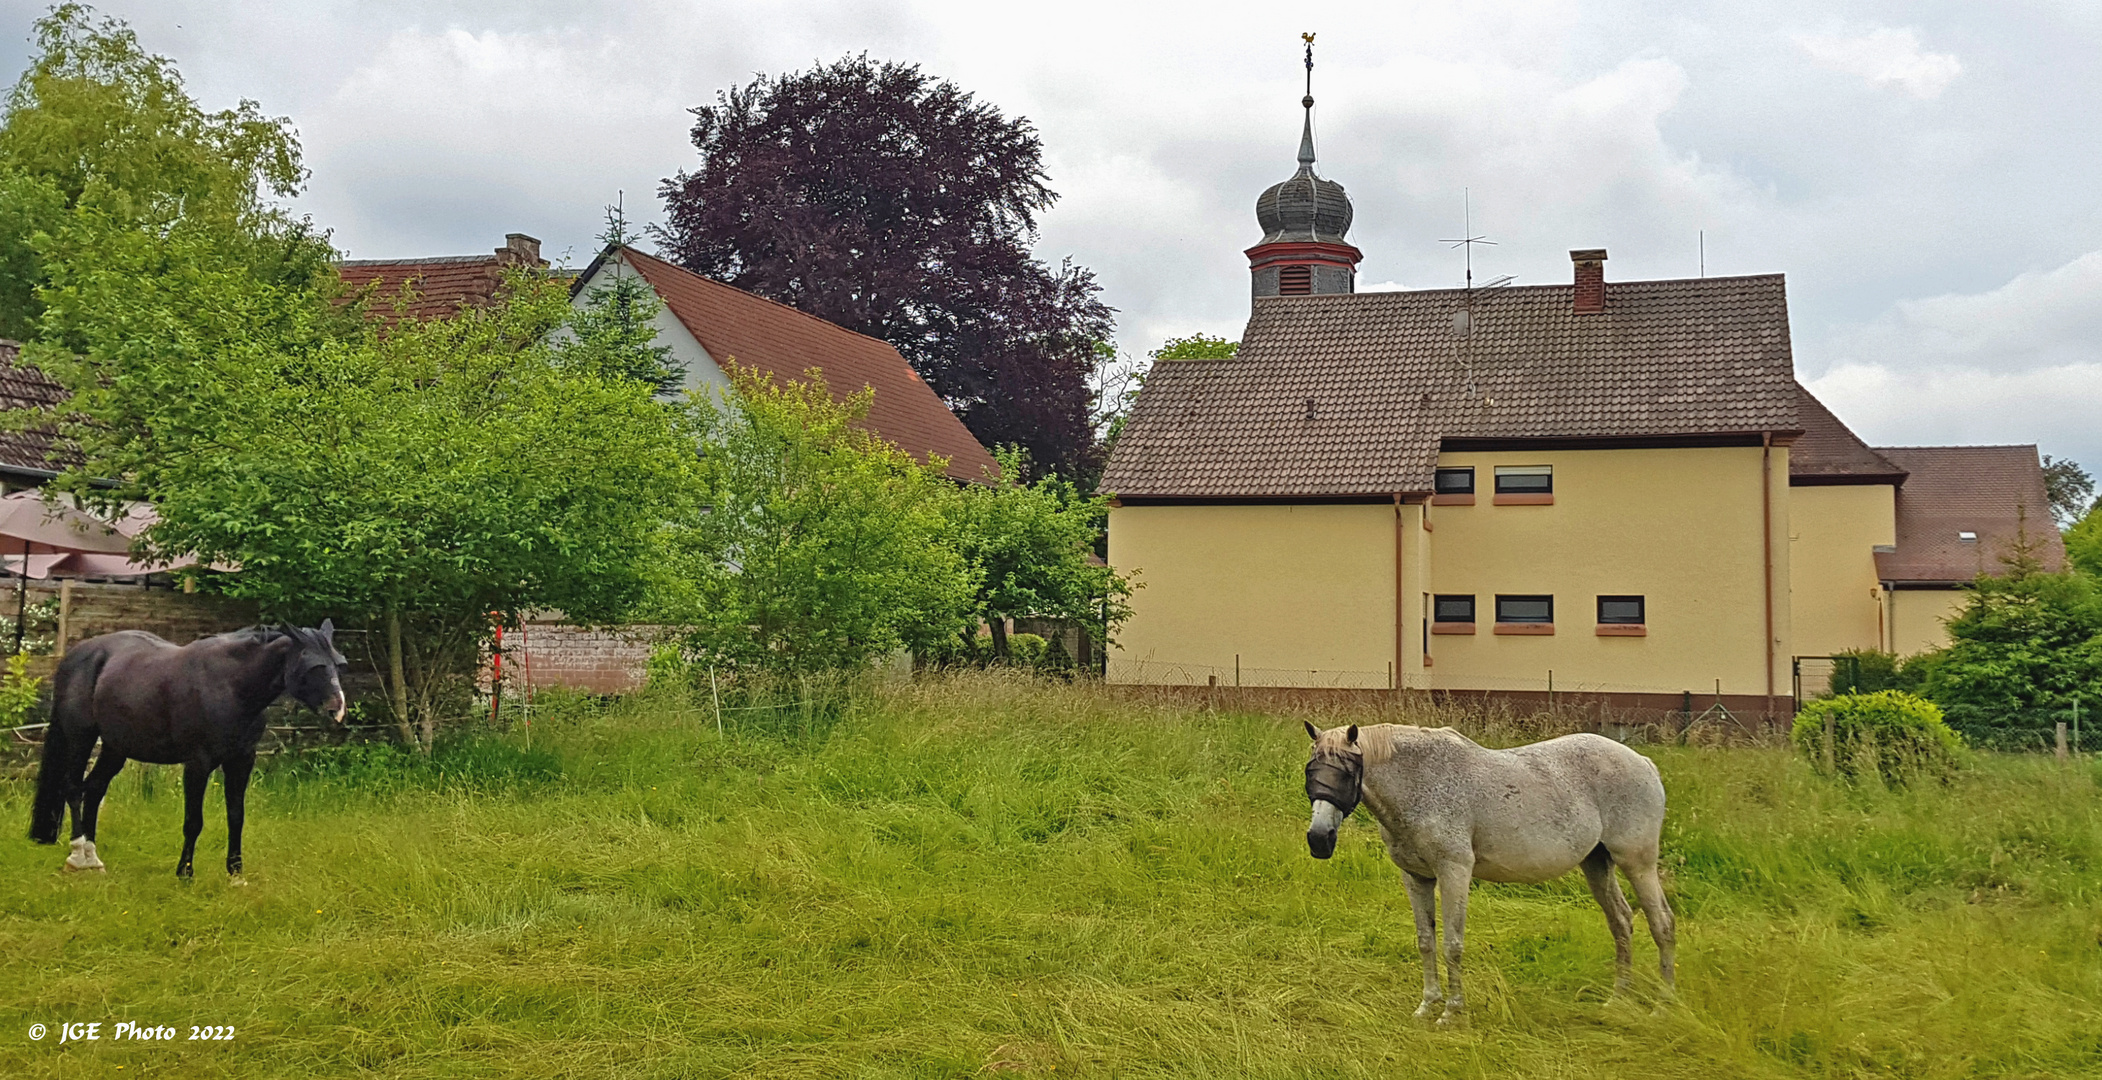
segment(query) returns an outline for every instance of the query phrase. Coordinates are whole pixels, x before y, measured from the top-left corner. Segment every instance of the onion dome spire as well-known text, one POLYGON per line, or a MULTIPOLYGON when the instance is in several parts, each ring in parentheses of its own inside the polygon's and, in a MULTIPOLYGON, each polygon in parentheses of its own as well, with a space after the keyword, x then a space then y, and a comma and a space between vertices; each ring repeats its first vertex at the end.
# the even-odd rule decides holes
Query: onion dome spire
POLYGON ((1314 103, 1311 88, 1313 34, 1302 34, 1305 45, 1306 93, 1301 103, 1305 113, 1296 175, 1265 190, 1256 203, 1258 222, 1264 231, 1263 244, 1289 241, 1343 243, 1352 219, 1353 208, 1341 184, 1321 178, 1315 170, 1316 155, 1310 115, 1314 103))
POLYGON ((1311 91, 1313 33, 1302 34, 1305 45, 1306 90, 1301 103, 1305 113, 1295 175, 1266 189, 1259 197, 1255 209, 1264 238, 1249 251, 1255 298, 1354 292, 1355 268, 1363 254, 1345 240, 1354 212, 1342 185, 1318 176, 1312 125, 1313 98, 1311 91))

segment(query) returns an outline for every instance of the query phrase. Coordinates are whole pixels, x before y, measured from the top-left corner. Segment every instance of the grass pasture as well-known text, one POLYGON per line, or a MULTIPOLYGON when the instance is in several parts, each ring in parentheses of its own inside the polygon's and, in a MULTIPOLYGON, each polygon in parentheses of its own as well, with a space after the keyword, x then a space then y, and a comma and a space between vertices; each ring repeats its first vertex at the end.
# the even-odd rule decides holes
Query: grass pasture
POLYGON ((1832 787, 1780 749, 1655 749, 1673 803, 1664 850, 1680 931, 1680 1003, 1653 1009, 1654 953, 1637 922, 1638 996, 1610 1001, 1611 940, 1578 874, 1540 887, 1476 886, 1469 924, 1470 1028, 1442 1033, 1412 1023, 1418 969, 1408 900, 1361 810, 1329 863, 1305 855, 1299 719, 1136 704, 1078 688, 985 678, 880 690, 822 733, 717 735, 711 720, 650 699, 541 716, 532 751, 493 736, 408 769, 380 755, 337 754, 267 771, 250 794, 246 887, 225 881, 222 806, 212 801, 194 886, 173 879, 182 814, 178 773, 128 767, 103 810, 103 877, 61 875, 62 850, 26 841, 28 782, 0 785, 9 841, 0 844, 0 1076, 964 1077, 969 1075, 1264 1077, 2067 1077, 2102 1074, 2102 823, 2094 765, 1986 755, 1950 785, 1891 792, 1832 787), (172 1025, 175 1043, 30 1042, 28 1026, 69 1020, 172 1025), (232 1042, 185 1042, 189 1025, 234 1025, 232 1042))

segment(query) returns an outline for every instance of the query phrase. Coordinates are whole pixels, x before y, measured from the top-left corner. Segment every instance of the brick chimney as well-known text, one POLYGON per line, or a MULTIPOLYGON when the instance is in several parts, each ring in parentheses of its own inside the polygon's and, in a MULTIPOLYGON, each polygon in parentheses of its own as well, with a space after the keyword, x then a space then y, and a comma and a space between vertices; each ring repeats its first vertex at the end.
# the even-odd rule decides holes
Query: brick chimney
POLYGON ((1603 274, 1603 264, 1607 258, 1607 249, 1582 249, 1570 251, 1570 255, 1574 264, 1574 312, 1578 314, 1601 313, 1605 310, 1605 284, 1603 274))
POLYGON ((508 233, 504 246, 495 250, 501 264, 531 267, 543 267, 547 265, 540 257, 540 240, 522 233, 508 233))

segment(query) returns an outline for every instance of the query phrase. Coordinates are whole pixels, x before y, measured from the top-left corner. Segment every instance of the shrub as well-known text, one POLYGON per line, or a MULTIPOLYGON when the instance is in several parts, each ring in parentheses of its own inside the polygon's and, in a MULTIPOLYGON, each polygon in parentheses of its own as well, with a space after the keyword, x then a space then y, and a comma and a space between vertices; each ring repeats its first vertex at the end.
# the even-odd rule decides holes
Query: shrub
POLYGON ((1026 633, 1017 633, 1009 636, 1008 643, 1011 660, 1016 664, 1032 667, 1038 666, 1045 658, 1047 651, 1047 641, 1039 635, 1026 633))
POLYGON ((29 656, 25 653, 19 653, 7 659, 4 677, 0 677, 0 728, 10 728, 30 723, 42 710, 41 693, 44 679, 28 673, 29 656))
POLYGON ((1940 709, 1931 702, 1904 691, 1887 690, 1864 694, 1847 694, 1811 701, 1796 717, 1790 738, 1821 772, 1829 770, 1852 782, 1874 778, 1892 786, 1901 786, 1918 775, 1947 779, 1957 767, 1964 740, 1945 723, 1940 709))
POLYGON ((1884 690, 1916 690, 1918 681, 1910 664, 1902 665, 1895 654, 1871 649, 1842 650, 1833 655, 1834 666, 1828 681, 1829 696, 1872 693, 1884 690))

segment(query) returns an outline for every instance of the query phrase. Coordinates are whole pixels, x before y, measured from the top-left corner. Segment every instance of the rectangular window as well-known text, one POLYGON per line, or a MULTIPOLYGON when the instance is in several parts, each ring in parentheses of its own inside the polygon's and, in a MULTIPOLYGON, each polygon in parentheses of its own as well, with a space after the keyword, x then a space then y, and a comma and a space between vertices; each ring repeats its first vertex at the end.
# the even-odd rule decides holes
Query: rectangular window
POLYGON ((1434 483, 1435 493, 1440 495, 1461 494, 1473 494, 1475 490, 1474 483, 1474 469, 1470 467, 1436 469, 1434 483))
POLYGON ((1445 623, 1451 622, 1470 623, 1475 622, 1475 597, 1471 595, 1436 595, 1434 603, 1434 618, 1436 622, 1445 623))
POLYGON ((1637 595, 1602 595, 1597 597, 1597 622, 1602 625, 1640 625, 1645 623, 1645 597, 1637 595))
POLYGON ((1496 600, 1496 621, 1501 624, 1550 624, 1554 622, 1552 595, 1497 595, 1496 600))
POLYGON ((1495 468, 1495 493, 1501 495, 1543 495, 1553 493, 1552 466, 1500 466, 1495 468))

